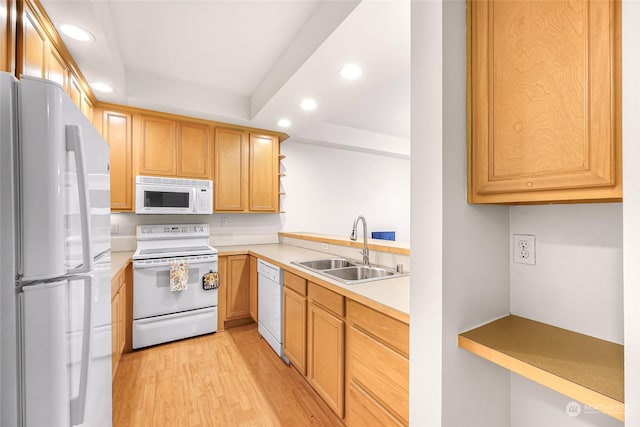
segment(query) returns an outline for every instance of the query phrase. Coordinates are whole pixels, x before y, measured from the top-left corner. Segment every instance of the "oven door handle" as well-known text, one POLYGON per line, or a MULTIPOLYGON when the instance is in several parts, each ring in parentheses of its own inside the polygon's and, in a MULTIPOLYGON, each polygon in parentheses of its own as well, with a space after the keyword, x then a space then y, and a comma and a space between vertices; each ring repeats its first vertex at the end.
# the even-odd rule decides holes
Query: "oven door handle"
MULTIPOLYGON (((149 262, 149 260, 134 261, 132 266, 136 269, 150 269, 154 268, 167 269, 170 267, 170 262, 180 259, 169 259, 156 262, 149 262)), ((211 259, 201 260, 186 260, 187 264, 189 267, 197 265, 217 263, 217 257, 211 259)))

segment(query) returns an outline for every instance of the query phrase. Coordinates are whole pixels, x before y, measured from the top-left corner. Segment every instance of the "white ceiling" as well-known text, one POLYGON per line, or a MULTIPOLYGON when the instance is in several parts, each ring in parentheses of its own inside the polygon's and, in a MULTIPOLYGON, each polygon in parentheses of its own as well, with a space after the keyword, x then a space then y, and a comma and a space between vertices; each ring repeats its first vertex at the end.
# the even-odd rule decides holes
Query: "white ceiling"
POLYGON ((104 81, 116 87, 116 93, 107 95, 94 92, 99 100, 286 132, 294 139, 304 142, 336 145, 366 150, 408 155, 410 106, 410 5, 408 0, 283 0, 41 0, 54 25, 69 23, 81 26, 95 35, 95 42, 82 43, 63 37, 66 45, 88 81, 104 81), (341 79, 337 71, 347 62, 357 62, 364 70, 361 80, 348 82, 341 79), (318 109, 312 112, 302 111, 297 104, 303 97, 314 97, 318 102, 318 109), (286 116, 293 124, 289 129, 278 128, 277 121, 286 116))

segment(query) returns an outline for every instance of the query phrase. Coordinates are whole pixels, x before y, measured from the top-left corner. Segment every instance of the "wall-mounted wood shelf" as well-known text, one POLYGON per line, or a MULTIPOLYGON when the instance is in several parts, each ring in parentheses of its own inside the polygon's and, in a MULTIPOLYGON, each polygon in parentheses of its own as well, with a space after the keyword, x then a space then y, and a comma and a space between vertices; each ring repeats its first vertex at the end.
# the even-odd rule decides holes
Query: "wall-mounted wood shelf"
POLYGON ((458 346, 492 362, 620 420, 624 422, 624 346, 517 316, 510 315, 477 328, 458 335, 458 346))

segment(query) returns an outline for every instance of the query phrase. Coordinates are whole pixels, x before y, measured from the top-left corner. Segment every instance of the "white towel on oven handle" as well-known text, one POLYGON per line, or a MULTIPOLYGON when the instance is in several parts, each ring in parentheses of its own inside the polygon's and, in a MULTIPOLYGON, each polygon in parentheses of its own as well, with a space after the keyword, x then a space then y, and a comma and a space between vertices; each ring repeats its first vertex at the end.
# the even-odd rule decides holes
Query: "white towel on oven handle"
POLYGON ((186 290, 188 283, 188 265, 186 261, 182 260, 176 260, 170 262, 170 290, 173 292, 186 290))

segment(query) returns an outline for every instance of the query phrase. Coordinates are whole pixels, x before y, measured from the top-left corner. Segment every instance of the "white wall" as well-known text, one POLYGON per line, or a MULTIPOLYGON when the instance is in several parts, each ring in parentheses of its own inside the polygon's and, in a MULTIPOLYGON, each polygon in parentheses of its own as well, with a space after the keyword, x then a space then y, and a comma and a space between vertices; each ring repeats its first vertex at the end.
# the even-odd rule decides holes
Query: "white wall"
POLYGON ((535 320, 621 344, 623 340, 622 247, 622 203, 607 204, 587 204, 516 206, 510 208, 510 224, 511 234, 534 234, 536 238, 536 265, 528 265, 511 262, 510 272, 512 313, 535 320))
MULTIPOLYGON (((511 310, 514 314, 618 343, 623 343, 624 322, 623 317, 622 257, 622 203, 605 204, 587 204, 516 206, 510 208, 510 234, 534 234, 536 238, 536 265, 510 263, 511 301, 511 310)), ((567 414, 566 407, 573 400, 514 374, 511 381, 511 427, 533 427, 555 425, 570 427, 605 427, 622 426, 621 422, 603 414, 585 411, 574 417, 567 414)))
POLYGON ((623 70, 622 75, 624 92, 623 97, 623 143, 624 163, 623 167, 624 181, 623 227, 624 231, 624 291, 625 391, 625 418, 627 426, 640 426, 640 298, 640 179, 639 175, 640 165, 640 107, 640 78, 640 25, 640 1, 623 1, 622 27, 623 61, 623 70))
POLYGON ((285 140, 281 146, 281 153, 287 156, 282 162, 282 171, 287 174, 282 180, 281 187, 286 194, 282 200, 282 209, 287 212, 283 216, 283 231, 304 231, 349 236, 353 221, 358 214, 365 215, 369 231, 396 231, 396 241, 409 241, 410 233, 410 163, 408 159, 299 143, 293 140, 285 140))
POLYGON ((503 206, 475 206, 466 204, 466 171, 465 22, 465 3, 461 1, 431 1, 412 3, 412 250, 410 414, 412 426, 441 426, 507 427, 510 421, 510 373, 457 347, 457 333, 508 314, 509 310, 508 238, 509 232, 508 208, 503 206))

